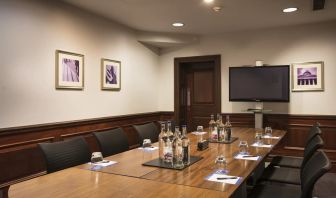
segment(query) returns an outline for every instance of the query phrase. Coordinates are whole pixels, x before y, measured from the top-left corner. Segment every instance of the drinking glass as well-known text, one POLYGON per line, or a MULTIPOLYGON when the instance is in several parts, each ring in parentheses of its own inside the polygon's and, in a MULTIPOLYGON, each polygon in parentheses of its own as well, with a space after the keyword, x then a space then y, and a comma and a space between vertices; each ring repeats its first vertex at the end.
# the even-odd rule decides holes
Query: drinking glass
POLYGON ((153 151, 150 149, 152 145, 151 144, 151 140, 149 139, 144 139, 143 142, 143 147, 142 151, 143 157, 143 163, 144 163, 151 160, 152 159, 152 155, 153 151))
POLYGON ((217 170, 226 170, 227 166, 227 162, 226 158, 222 155, 218 155, 215 160, 215 166, 217 170))
POLYGON ((255 134, 255 139, 257 144, 260 145, 262 144, 262 131, 257 130, 255 134))
POLYGON ((143 142, 143 148, 149 147, 153 146, 151 144, 151 139, 144 139, 143 142))
POLYGON ((265 136, 267 136, 271 137, 272 135, 272 128, 270 127, 265 127, 265 136))
POLYGON ((202 142, 203 140, 203 133, 202 135, 203 130, 203 126, 197 126, 197 131, 198 133, 197 138, 198 142, 202 142))
POLYGON ((239 153, 242 154, 248 154, 248 145, 247 141, 240 141, 239 146, 239 153))
POLYGON ((203 132, 203 126, 197 126, 197 132, 203 132))
POLYGON ((101 152, 93 152, 91 158, 91 162, 94 163, 103 161, 103 157, 101 152))

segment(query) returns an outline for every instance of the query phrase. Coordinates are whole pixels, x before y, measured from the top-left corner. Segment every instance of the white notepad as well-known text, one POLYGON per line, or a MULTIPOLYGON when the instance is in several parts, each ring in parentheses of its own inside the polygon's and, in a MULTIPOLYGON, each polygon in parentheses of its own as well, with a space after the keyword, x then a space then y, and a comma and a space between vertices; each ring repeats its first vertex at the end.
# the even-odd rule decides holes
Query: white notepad
POLYGON ((248 160, 252 160, 256 161, 260 159, 260 156, 256 156, 247 154, 238 154, 233 158, 237 159, 248 160))
POLYGON ((281 138, 277 136, 273 136, 266 135, 262 136, 262 138, 267 139, 279 139, 281 138))
POLYGON ((270 148, 274 145, 268 144, 262 144, 254 143, 250 146, 257 147, 270 148))
POLYGON ((112 165, 118 163, 116 161, 102 160, 104 161, 93 163, 89 162, 90 165, 99 166, 104 167, 112 165))
POLYGON ((200 132, 194 131, 196 132, 192 132, 192 134, 197 135, 203 135, 208 133, 206 132, 200 132))
POLYGON ((157 146, 154 146, 150 147, 139 147, 138 149, 146 151, 153 151, 158 149, 158 147, 157 146))
POLYGON ((240 177, 233 176, 220 174, 215 173, 213 174, 212 174, 206 178, 209 181, 224 183, 231 184, 237 184, 239 182, 240 178, 240 177), (231 178, 233 179, 230 179, 231 178))

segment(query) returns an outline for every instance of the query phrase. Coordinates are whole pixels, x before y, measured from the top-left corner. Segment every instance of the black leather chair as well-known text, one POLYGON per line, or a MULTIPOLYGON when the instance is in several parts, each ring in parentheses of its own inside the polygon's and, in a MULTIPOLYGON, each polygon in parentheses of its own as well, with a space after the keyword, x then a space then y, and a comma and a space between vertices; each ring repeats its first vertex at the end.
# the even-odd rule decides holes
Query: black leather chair
POLYGON ((265 180, 267 181, 285 183, 299 185, 301 182, 300 178, 302 177, 302 173, 303 169, 308 161, 313 155, 317 150, 323 146, 323 141, 319 135, 315 136, 314 136, 307 146, 304 151, 304 157, 302 161, 302 165, 301 169, 282 167, 280 167, 270 166, 266 168, 261 178, 261 180, 265 180))
POLYGON ((46 163, 47 173, 51 173, 67 168, 85 163, 90 161, 91 157, 91 153, 88 145, 86 141, 82 137, 78 137, 60 142, 50 143, 39 143, 38 146, 42 150, 46 163))
POLYGON ((137 132, 139 137, 139 144, 142 145, 144 139, 151 139, 152 144, 153 143, 158 141, 159 131, 157 126, 152 122, 151 122, 149 123, 148 123, 140 125, 133 125, 133 126, 137 132))
POLYGON ((129 150, 129 146, 127 137, 124 132, 121 128, 115 128, 117 129, 105 130, 107 131, 97 132, 93 133, 93 134, 97 141, 100 149, 104 157, 112 155, 123 152, 129 150))
MULTIPOLYGON (((301 167, 304 163, 304 161, 305 155, 304 158, 287 156, 274 156, 270 164, 272 166, 288 167, 293 168, 301 168, 301 167)), ((307 147, 313 138, 317 135, 321 135, 322 132, 321 131, 319 127, 319 123, 317 123, 311 128, 309 133, 307 139, 305 147, 307 148, 307 147)))
POLYGON ((250 192, 248 197, 257 198, 312 198, 314 186, 317 180, 327 172, 331 169, 331 165, 330 161, 326 155, 323 151, 317 151, 311 159, 307 163, 303 169, 302 174, 301 180, 302 186, 289 185, 269 184, 268 183, 264 184, 259 184, 250 192))

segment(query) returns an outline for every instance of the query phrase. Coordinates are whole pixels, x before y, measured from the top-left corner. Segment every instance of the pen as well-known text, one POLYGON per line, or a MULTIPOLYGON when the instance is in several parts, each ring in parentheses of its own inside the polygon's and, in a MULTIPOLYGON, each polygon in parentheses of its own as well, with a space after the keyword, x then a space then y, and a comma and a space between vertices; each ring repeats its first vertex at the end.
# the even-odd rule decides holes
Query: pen
POLYGON ((253 157, 259 157, 256 155, 246 155, 241 157, 244 157, 242 158, 253 157))
POLYGON ((233 179, 237 179, 237 177, 218 177, 215 179, 220 180, 233 179))

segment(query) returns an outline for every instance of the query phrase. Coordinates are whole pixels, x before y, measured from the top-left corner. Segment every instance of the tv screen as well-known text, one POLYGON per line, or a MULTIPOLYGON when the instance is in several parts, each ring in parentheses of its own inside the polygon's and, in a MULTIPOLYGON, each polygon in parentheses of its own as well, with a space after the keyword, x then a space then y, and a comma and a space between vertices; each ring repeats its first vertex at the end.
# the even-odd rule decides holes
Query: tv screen
POLYGON ((272 66, 250 67, 229 67, 229 101, 254 101, 285 102, 289 102, 289 65, 282 65, 278 66, 272 66))

